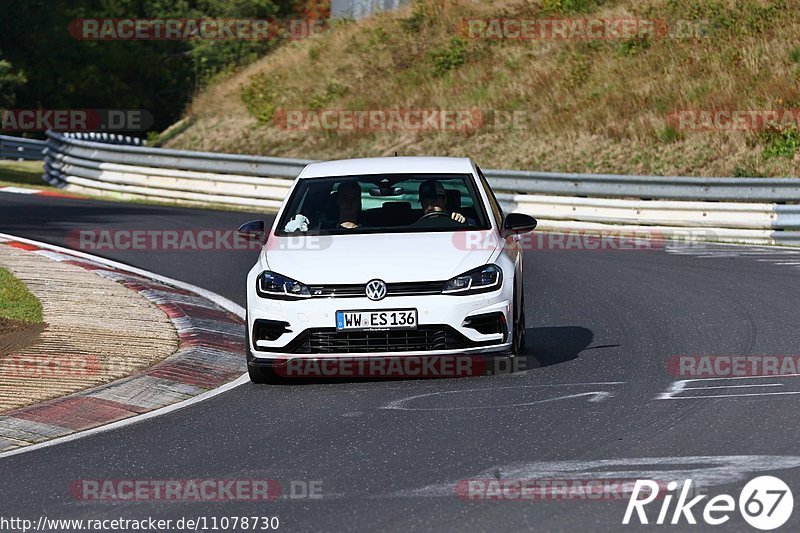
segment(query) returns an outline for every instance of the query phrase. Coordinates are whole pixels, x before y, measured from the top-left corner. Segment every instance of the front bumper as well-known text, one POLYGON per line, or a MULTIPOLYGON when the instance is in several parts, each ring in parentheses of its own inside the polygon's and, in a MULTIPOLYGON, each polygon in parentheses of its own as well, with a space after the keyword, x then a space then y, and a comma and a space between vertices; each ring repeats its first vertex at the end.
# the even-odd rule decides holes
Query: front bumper
POLYGON ((396 357, 413 356, 485 354, 489 355, 506 353, 510 350, 512 335, 512 288, 505 283, 497 292, 465 296, 442 295, 406 296, 389 297, 377 302, 361 297, 341 298, 314 298, 290 301, 261 298, 252 290, 248 297, 248 363, 257 366, 270 366, 298 358, 367 358, 385 356, 396 357), (335 328, 336 312, 342 310, 377 310, 415 308, 418 312, 418 327, 414 330, 389 330, 384 332, 352 333, 337 332, 335 328), (479 316, 502 316, 504 332, 482 333, 470 325, 470 319, 479 316), (266 339, 255 326, 264 323, 281 324, 275 331, 283 331, 274 340, 266 339))

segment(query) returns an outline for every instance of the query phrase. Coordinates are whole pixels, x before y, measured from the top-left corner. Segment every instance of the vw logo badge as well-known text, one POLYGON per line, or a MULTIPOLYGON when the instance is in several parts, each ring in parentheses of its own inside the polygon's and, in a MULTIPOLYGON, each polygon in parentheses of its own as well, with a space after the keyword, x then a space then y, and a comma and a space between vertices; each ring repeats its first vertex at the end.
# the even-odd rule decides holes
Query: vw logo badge
POLYGON ((379 279, 375 279, 368 282, 366 286, 366 296, 371 300, 375 301, 382 300, 386 296, 387 292, 387 287, 384 281, 379 279))

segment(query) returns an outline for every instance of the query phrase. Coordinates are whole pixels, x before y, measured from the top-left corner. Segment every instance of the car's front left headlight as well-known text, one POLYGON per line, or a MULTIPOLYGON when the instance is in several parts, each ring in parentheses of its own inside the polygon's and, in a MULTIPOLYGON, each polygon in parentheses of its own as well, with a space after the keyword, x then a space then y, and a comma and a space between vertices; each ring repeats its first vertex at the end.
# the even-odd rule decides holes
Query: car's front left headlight
POLYGON ((443 289, 443 294, 464 295, 493 291, 499 289, 502 283, 502 271, 497 265, 489 264, 469 271, 453 278, 447 281, 443 289))
POLYGON ((309 288, 305 285, 295 280, 274 272, 269 271, 265 271, 258 276, 256 286, 258 295, 263 298, 284 299, 292 299, 307 298, 311 296, 309 288))

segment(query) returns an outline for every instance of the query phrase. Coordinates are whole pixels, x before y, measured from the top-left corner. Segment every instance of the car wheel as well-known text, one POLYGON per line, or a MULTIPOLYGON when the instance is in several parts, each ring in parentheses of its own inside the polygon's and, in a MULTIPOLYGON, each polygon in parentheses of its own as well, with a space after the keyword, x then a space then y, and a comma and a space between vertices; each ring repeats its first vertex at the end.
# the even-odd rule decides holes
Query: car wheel
POLYGON ((524 291, 521 300, 520 318, 519 323, 520 335, 520 339, 519 346, 520 352, 525 348, 526 342, 526 329, 525 308, 525 304, 524 291))

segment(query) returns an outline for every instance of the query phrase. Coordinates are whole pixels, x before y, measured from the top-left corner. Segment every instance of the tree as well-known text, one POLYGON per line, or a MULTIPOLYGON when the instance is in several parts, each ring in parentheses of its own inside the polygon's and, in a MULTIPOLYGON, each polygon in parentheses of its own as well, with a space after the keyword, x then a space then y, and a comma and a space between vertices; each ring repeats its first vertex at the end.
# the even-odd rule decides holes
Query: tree
POLYGON ((0 64, 2 98, 16 97, 16 106, 23 108, 78 109, 145 109, 155 117, 154 129, 162 130, 179 118, 196 90, 219 72, 242 65, 268 52, 277 45, 277 41, 212 41, 208 40, 164 41, 133 40, 129 41, 97 41, 76 39, 67 31, 71 21, 83 18, 280 18, 293 16, 293 0, 85 0, 81 2, 66 0, 1 0, 3 15, 0 19, 0 46, 10 63, 24 69, 24 74, 14 72, 10 65, 0 64))
POLYGON ((15 104, 17 89, 25 84, 26 80, 25 74, 20 71, 14 71, 12 64, 8 61, 2 58, 2 53, 0 50, 0 108, 6 108, 13 107, 15 104))

